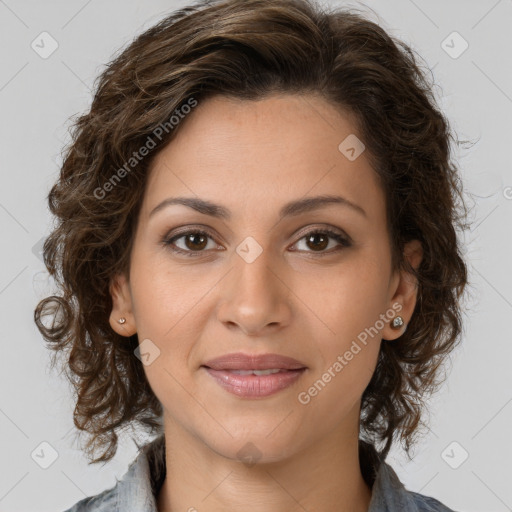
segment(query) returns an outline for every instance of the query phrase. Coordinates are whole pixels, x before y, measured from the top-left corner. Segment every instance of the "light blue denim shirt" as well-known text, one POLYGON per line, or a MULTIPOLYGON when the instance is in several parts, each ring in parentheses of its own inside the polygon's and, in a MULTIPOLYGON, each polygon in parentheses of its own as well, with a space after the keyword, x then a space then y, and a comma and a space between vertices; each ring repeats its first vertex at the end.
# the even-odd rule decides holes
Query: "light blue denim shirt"
MULTIPOLYGON (((152 442, 143 447, 137 457, 131 464, 122 479, 117 481, 116 485, 95 496, 85 498, 64 512, 158 512, 156 504, 156 497, 165 477, 165 441, 162 434, 152 442), (164 461, 158 465, 157 460, 164 461)), ((406 490, 391 466, 383 461, 373 467, 373 478, 370 471, 370 483, 372 490, 372 496, 368 512, 455 512, 434 498, 406 490)), ((376 461, 377 453, 374 447, 367 445, 369 451, 369 460, 376 461)))

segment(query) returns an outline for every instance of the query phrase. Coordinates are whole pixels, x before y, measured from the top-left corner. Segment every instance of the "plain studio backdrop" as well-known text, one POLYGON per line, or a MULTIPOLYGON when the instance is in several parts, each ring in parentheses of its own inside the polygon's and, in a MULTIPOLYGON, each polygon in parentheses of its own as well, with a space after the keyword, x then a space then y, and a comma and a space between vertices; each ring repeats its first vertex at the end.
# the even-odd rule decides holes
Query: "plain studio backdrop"
MULTIPOLYGON (((69 141, 68 118, 89 108, 93 81, 117 49, 175 9, 188 4, 184 1, 60 0, 0 0, 0 130, 0 216, 2 243, 0 271, 0 309, 2 332, 0 367, 0 512, 56 512, 114 485, 123 475, 137 450, 131 438, 122 438, 116 458, 106 465, 88 465, 75 440, 72 419, 73 399, 65 379, 49 369, 49 352, 32 320, 35 305, 48 291, 47 274, 40 255, 41 244, 52 226, 45 197, 58 174, 61 148, 69 141)), ((475 141, 475 145, 454 153, 462 170, 474 228, 465 237, 471 284, 463 340, 447 365, 448 381, 430 403, 430 429, 416 448, 411 462, 395 448, 388 459, 408 489, 437 498, 453 509, 468 512, 499 512, 512 510, 511 468, 512 383, 511 379, 512 341, 509 328, 512 315, 512 169, 511 144, 512 98, 512 72, 510 57, 512 49, 512 0, 494 0, 369 0, 364 3, 327 2, 331 4, 359 7, 393 35, 410 44, 433 70, 438 101, 460 139, 475 141)))

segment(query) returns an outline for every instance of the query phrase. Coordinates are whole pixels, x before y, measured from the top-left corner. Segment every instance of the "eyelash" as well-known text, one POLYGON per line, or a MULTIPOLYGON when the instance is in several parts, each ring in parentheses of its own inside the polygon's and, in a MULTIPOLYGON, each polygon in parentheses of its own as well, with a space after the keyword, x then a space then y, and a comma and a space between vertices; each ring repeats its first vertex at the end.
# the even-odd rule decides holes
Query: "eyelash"
MULTIPOLYGON (((198 251, 186 251, 180 248, 173 246, 174 242, 191 234, 195 234, 205 236, 212 239, 214 238, 212 234, 202 229, 191 229, 191 230, 180 233, 170 238, 164 238, 161 243, 168 249, 175 253, 190 257, 197 257, 204 253, 204 250, 198 251)), ((344 248, 349 248, 352 244, 348 238, 333 230, 328 228, 316 228, 304 234, 296 243, 309 236, 317 234, 323 234, 337 241, 344 248)), ((339 248, 335 250, 317 252, 313 251, 305 251, 320 256, 324 256, 338 252, 342 249, 339 248)), ((300 253, 304 251, 296 251, 300 253)))

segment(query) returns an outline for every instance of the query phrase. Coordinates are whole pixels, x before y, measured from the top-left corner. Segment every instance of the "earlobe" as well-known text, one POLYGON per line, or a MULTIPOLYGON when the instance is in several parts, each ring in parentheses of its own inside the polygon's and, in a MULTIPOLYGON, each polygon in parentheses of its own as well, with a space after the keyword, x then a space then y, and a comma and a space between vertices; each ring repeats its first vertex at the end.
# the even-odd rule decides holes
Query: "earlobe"
POLYGON ((129 337, 136 333, 136 327, 132 311, 131 294, 128 280, 124 274, 117 274, 110 279, 109 289, 112 299, 112 310, 110 315, 109 322, 113 330, 122 336, 129 337))
MULTIPOLYGON (((416 276, 403 268, 399 273, 398 283, 391 299, 390 305, 396 314, 383 329, 382 333, 383 339, 390 340, 394 340, 400 337, 404 333, 411 318, 416 304, 418 283, 416 276)), ((422 261, 423 253, 421 243, 417 240, 412 240, 405 245, 403 254, 413 269, 417 270, 422 261)))

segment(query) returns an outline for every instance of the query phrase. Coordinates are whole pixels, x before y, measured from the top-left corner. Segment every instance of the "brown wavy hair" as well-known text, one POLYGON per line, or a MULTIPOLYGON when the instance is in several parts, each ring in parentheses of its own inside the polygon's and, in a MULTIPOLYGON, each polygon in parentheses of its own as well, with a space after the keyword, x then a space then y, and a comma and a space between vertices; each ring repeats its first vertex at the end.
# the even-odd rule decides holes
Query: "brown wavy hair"
POLYGON ((74 425, 89 437, 85 450, 92 462, 108 461, 116 454, 119 430, 137 423, 151 433, 162 431, 162 406, 147 382, 141 361, 133 354, 139 343, 136 334, 127 339, 115 333, 108 322, 113 303, 109 291, 109 280, 117 273, 129 273, 129 257, 151 161, 181 127, 184 105, 220 94, 253 101, 274 93, 320 95, 335 107, 353 114, 372 166, 381 181, 385 195, 394 269, 407 269, 418 278, 418 301, 406 332, 393 343, 382 342, 376 370, 362 397, 360 436, 375 445, 384 443, 384 457, 395 439, 401 440, 408 454, 420 428, 425 396, 441 384, 440 367, 462 336, 461 299, 467 280, 467 269, 463 260, 458 230, 466 228, 467 213, 457 167, 452 161, 450 141, 455 141, 448 122, 435 103, 434 83, 420 65, 415 51, 353 8, 327 9, 306 0, 231 0, 203 2, 175 11, 137 37, 109 62, 98 78, 90 111, 74 120, 59 177, 48 195, 49 209, 59 222, 44 242, 44 262, 60 293, 39 301, 33 318, 53 354, 52 367, 61 354, 62 366, 76 393, 74 425), (404 244, 416 238, 423 244, 423 260, 416 271, 403 259, 404 244), (157 144, 146 157, 131 161, 150 138, 157 144), (180 121, 172 126, 169 120, 173 116, 180 121))

